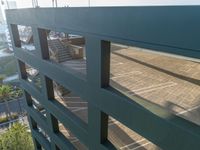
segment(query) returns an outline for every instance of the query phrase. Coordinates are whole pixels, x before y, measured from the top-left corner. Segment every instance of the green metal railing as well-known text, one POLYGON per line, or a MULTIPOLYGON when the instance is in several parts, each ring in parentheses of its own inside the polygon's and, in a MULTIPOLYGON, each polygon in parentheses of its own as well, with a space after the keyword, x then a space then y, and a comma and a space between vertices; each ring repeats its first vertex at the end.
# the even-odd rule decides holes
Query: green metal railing
POLYGON ((117 91, 109 86, 110 64, 110 42, 113 42, 151 49, 157 51, 180 55, 196 59, 200 59, 200 44, 199 40, 200 30, 200 20, 199 16, 200 12, 200 6, 164 6, 162 7, 128 7, 72 8, 38 8, 32 9, 10 10, 6 11, 6 15, 13 43, 15 56, 19 67, 20 79, 25 95, 27 103, 27 111, 36 149, 64 149, 75 149, 73 145, 66 139, 61 136, 58 131, 58 120, 62 122, 76 137, 90 149, 94 150, 111 149, 115 149, 113 145, 107 140, 108 132, 108 116, 112 116, 131 129, 138 133, 163 149, 168 150, 200 150, 200 126, 179 117, 151 103, 138 98, 131 98, 117 91), (46 34, 46 30, 52 30, 85 36, 86 42, 87 68, 87 75, 86 79, 81 77, 66 69, 49 61, 49 55, 46 34), (67 111, 60 110, 60 105, 54 102, 53 87, 52 79, 67 88, 76 93, 82 98, 88 102, 88 124, 79 119, 74 115, 67 111), (33 54, 21 48, 21 43, 19 39, 19 35, 17 25, 32 26, 34 42, 36 48, 37 54, 33 54), (42 90, 38 91, 32 84, 26 81, 27 75, 25 69, 25 62, 40 71, 42 82, 42 90), (35 98, 45 107, 47 114, 46 118, 37 112, 33 108, 30 94, 35 98), (51 141, 50 143, 38 130, 38 125, 47 133, 51 141))

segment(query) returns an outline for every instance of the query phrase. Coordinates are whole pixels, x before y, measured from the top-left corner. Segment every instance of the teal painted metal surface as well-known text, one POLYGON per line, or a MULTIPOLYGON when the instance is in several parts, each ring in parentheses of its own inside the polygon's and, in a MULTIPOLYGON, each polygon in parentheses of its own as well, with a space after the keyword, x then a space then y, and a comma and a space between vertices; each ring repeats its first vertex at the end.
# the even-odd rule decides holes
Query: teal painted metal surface
POLYGON ((72 131, 79 139, 83 143, 90 149, 100 150, 103 149, 115 149, 112 144, 108 142, 107 137, 108 115, 112 116, 127 126, 163 149, 170 150, 200 150, 200 127, 197 125, 168 112, 162 108, 140 98, 136 97, 129 97, 110 87, 109 88, 110 54, 110 42, 114 42, 152 49, 156 51, 171 53, 198 59, 200 58, 200 45, 198 40, 200 21, 200 6, 172 6, 170 7, 142 7, 86 8, 39 8, 33 9, 11 10, 6 12, 7 19, 11 34, 15 53, 19 68, 21 85, 24 88, 27 102, 27 110, 36 149, 41 149, 41 145, 46 149, 75 149, 71 143, 62 137, 58 131, 58 126, 57 119, 72 131), (87 79, 71 71, 49 61, 48 49, 45 31, 44 29, 53 30, 82 35, 86 38, 87 70, 87 79), (52 79, 65 87, 76 93, 89 103, 88 107, 88 124, 85 123, 61 105, 54 101, 53 88, 52 79), (21 45, 17 28, 17 24, 24 25, 28 25, 32 27, 37 54, 35 55, 25 50, 21 49, 21 45), (41 74, 42 84, 42 91, 38 91, 32 84, 26 81, 25 62, 38 70, 41 74), (34 96, 44 106, 47 111, 47 116, 46 118, 33 110, 30 95, 34 96), (46 131, 51 140, 51 144, 38 132, 37 125, 46 131))
POLYGON ((33 26, 34 25, 38 27, 61 31, 68 33, 72 33, 85 36, 92 35, 99 38, 99 39, 133 45, 155 49, 162 51, 184 55, 198 58, 200 57, 199 52, 200 48, 199 43, 193 39, 197 39, 200 31, 194 29, 198 29, 200 22, 198 13, 200 13, 199 6, 176 6, 166 7, 128 7, 84 8, 60 8, 56 9, 51 8, 45 9, 26 9, 18 11, 19 10, 11 10, 7 12, 7 18, 11 24, 21 24, 33 26))

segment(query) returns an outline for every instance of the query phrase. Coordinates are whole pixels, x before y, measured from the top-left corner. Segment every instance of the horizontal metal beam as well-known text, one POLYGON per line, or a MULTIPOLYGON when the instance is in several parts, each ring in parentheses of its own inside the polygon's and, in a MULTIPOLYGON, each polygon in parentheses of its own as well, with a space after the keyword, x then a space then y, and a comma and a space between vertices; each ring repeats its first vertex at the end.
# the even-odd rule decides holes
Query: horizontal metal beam
POLYGON ((15 24, 35 26, 35 27, 48 29, 86 36, 91 35, 99 38, 99 39, 131 45, 147 48, 154 50, 196 58, 200 58, 200 45, 197 39, 200 34, 199 25, 200 27, 200 19, 198 14, 200 14, 200 6, 164 6, 160 7, 153 6, 149 7, 112 7, 78 8, 47 8, 31 9, 11 10, 7 10, 6 13, 7 20, 9 24, 15 24))

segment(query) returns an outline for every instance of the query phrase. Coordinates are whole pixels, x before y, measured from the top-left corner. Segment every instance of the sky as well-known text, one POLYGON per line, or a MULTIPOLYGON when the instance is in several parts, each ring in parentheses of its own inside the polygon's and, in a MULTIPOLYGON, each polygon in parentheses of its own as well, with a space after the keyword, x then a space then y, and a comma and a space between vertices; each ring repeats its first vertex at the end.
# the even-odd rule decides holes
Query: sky
MULTIPOLYGON (((86 7, 90 5, 91 6, 129 6, 148 5, 200 5, 200 0, 57 0, 59 8, 60 7, 67 6, 67 5, 71 7, 79 7, 81 6, 86 7)), ((32 1, 33 0, 16 0, 19 8, 26 7, 31 7, 32 1)), ((51 7, 52 5, 52 0, 38 0, 39 6, 42 7, 51 7)))
MULTIPOLYGON (((200 0, 57 0, 58 4, 58 7, 62 7, 66 6, 73 7, 86 7, 91 6, 89 7, 106 6, 139 6, 166 5, 200 5, 200 0)), ((7 0, 8 1, 16 1, 17 8, 31 8, 32 6, 32 0, 7 0)), ((52 7, 52 0, 37 0, 40 7, 52 7)), ((4 1, 4 5, 3 6, 0 2, 0 7, 2 11, 4 17, 5 19, 4 9, 8 8, 7 7, 6 4, 6 0, 1 0, 2 1, 4 1)))

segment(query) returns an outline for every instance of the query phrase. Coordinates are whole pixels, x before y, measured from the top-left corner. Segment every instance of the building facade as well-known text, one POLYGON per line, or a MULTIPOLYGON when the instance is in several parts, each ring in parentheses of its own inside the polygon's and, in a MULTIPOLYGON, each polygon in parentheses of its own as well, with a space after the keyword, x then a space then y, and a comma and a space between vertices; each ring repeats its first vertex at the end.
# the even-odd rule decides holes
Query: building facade
MULTIPOLYGON (((117 149, 111 138, 107 136, 113 133, 107 129, 113 120, 123 124, 129 132, 134 131, 138 134, 156 145, 161 149, 170 150, 186 150, 190 149, 194 150, 198 150, 200 146, 200 129, 199 125, 170 112, 154 103, 148 101, 141 97, 135 96, 134 92, 131 96, 121 91, 118 86, 111 86, 110 77, 111 50, 111 42, 112 42, 150 49, 154 51, 178 55, 189 58, 195 61, 199 61, 200 55, 200 46, 198 40, 200 21, 197 16, 200 12, 199 6, 185 6, 173 7, 168 6, 164 7, 132 7, 66 8, 42 8, 19 10, 9 10, 6 15, 12 38, 15 55, 18 63, 21 86, 23 87, 27 105, 26 109, 28 113, 29 121, 36 149, 89 149, 94 150, 113 149, 117 149), (59 64, 51 61, 48 46, 48 30, 55 30, 66 33, 80 35, 85 38, 86 60, 79 60, 78 63, 70 60, 70 64, 63 68, 63 64, 59 64), (22 47, 18 30, 18 25, 30 26, 32 29, 35 51, 28 51, 22 47), (60 103, 59 97, 54 88, 55 82, 69 90, 64 98, 70 99, 65 107, 66 103, 60 103), (34 68, 39 72, 40 76, 39 84, 35 84, 27 70, 27 66, 34 68), (76 97, 83 99, 82 104, 87 102, 87 106, 80 108, 69 106, 69 103, 76 103, 76 97), (77 111, 87 109, 86 120, 82 120, 77 111), (40 103, 39 107, 36 103, 40 103), (81 142, 77 145, 77 141, 81 142)), ((199 86, 198 79, 195 84, 199 86)), ((188 82, 192 80, 187 78, 188 82)), ((119 137, 125 135, 119 134, 119 137)), ((120 147, 123 149, 127 147, 120 147)))

